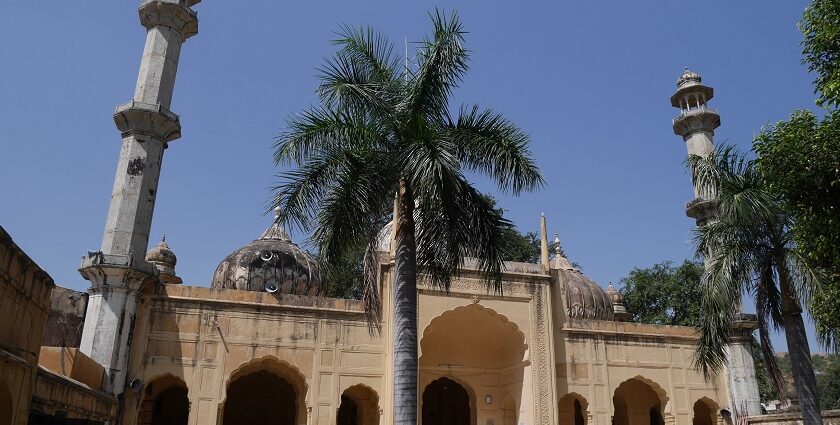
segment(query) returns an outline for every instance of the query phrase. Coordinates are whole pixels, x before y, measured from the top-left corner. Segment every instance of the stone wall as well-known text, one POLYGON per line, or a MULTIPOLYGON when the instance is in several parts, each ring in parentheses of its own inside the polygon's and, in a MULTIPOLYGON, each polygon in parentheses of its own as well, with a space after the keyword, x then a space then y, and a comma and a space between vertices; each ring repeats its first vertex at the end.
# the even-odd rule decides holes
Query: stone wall
POLYGON ((79 348, 83 328, 88 296, 87 292, 81 292, 57 286, 52 292, 48 317, 44 334, 42 345, 53 347, 68 347, 79 348))
MULTIPOLYGON (((802 425, 803 423, 801 415, 794 413, 783 413, 781 414, 771 414, 758 416, 754 416, 747 418, 747 423, 750 425, 802 425)), ((824 425, 840 425, 840 410, 822 411, 824 425)))
POLYGON ((47 317, 51 291, 55 285, 52 278, 15 244, 10 235, 0 226, 0 423, 23 425, 27 423, 30 402, 35 384, 41 342, 47 317))

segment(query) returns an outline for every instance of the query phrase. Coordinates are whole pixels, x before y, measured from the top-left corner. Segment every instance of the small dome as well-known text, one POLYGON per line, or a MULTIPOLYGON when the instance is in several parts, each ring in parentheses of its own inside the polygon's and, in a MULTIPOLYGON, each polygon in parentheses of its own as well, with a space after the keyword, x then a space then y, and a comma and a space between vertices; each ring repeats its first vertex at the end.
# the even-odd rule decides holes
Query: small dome
POLYGON ((599 285, 575 269, 559 269, 559 271, 564 278, 565 283, 566 303, 567 313, 569 317, 579 319, 602 320, 614 320, 613 305, 609 296, 599 285))
POLYGON ((701 79, 700 75, 690 70, 686 67, 681 75, 677 81, 677 87, 681 88, 693 85, 697 85, 701 84, 701 79))
POLYGON ((173 252, 165 241, 165 235, 160 243, 147 252, 145 259, 148 262, 158 267, 158 269, 164 268, 171 269, 173 274, 177 262, 177 258, 174 252, 173 252))
POLYGON ((624 304, 624 296, 610 283, 607 288, 606 292, 610 299, 613 304, 624 304))
POLYGON ((292 242, 276 216, 275 221, 259 238, 228 255, 216 268, 211 284, 212 288, 236 289, 249 291, 306 295, 321 295, 325 293, 318 264, 312 257, 292 242))

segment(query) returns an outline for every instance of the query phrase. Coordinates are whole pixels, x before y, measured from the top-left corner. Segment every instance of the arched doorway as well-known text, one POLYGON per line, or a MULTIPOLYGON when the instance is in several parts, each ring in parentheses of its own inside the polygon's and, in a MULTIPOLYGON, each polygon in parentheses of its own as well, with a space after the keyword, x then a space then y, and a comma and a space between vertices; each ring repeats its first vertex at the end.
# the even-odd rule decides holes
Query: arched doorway
POLYGON ((588 416, 588 402, 580 395, 573 392, 562 397, 558 402, 558 413, 560 425, 586 425, 588 416))
POLYGON ((378 395, 370 388, 363 385, 355 385, 345 390, 341 397, 341 403, 337 415, 337 425, 379 425, 379 420, 378 395))
POLYGON ((717 410, 717 404, 705 397, 696 401, 693 407, 693 418, 692 425, 714 425, 716 422, 717 410))
POLYGON ((243 424, 256 425, 296 425, 298 407, 296 401, 297 397, 295 389, 287 380, 266 370, 259 370, 247 374, 236 379, 229 384, 227 391, 227 397, 224 404, 223 425, 243 424))
POLYGON ((188 390, 184 381, 172 375, 167 375, 152 380, 145 385, 143 400, 141 405, 140 420, 140 425, 187 425, 190 406, 188 396, 188 390))
POLYGON ((444 377, 436 380, 427 386, 423 393, 422 425, 470 425, 471 418, 469 394, 465 388, 453 380, 444 377))
MULTIPOLYGON (((531 388, 523 383, 528 365, 525 336, 516 324, 510 321, 507 317, 477 303, 455 308, 435 317, 424 329, 420 344, 421 355, 419 360, 420 378, 420 388, 433 388, 432 384, 442 377, 454 382, 466 390, 470 415, 465 423, 470 425, 485 424, 491 421, 498 424, 508 415, 517 419, 504 419, 505 422, 519 419, 516 407, 521 400, 531 399, 531 388), (485 382, 499 382, 498 386, 491 390, 485 386, 485 382), (511 405, 505 405, 508 399, 512 400, 511 405), (478 395, 474 390, 482 390, 478 395)), ((421 411, 425 411, 425 398, 421 398, 421 411)))
POLYGON ((0 383, 0 425, 11 425, 12 423, 13 406, 14 406, 12 397, 11 393, 8 389, 4 383, 0 383))
POLYGON ((664 425, 663 414, 664 406, 668 399, 664 397, 664 391, 652 381, 639 377, 622 382, 614 392, 613 401, 614 408, 613 425, 664 425))

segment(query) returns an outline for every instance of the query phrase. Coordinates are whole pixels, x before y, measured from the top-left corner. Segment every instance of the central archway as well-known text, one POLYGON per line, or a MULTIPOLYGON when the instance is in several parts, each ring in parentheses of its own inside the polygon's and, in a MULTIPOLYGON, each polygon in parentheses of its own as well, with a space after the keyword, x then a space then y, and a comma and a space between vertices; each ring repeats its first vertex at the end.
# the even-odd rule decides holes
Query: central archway
POLYGON ((638 376, 621 383, 615 390, 613 398, 614 413, 613 420, 613 425, 664 425, 663 412, 668 399, 660 386, 651 380, 638 376))
POLYGON ((233 372, 227 382, 225 395, 221 413, 223 425, 247 424, 252 425, 297 425, 301 420, 306 418, 306 404, 305 399, 308 386, 304 377, 296 368, 272 356, 267 356, 246 363, 233 372))
POLYGON ((250 373, 238 379, 230 384, 224 410, 224 425, 244 424, 255 425, 295 425, 297 417, 296 394, 293 386, 284 379, 267 371, 263 370, 250 373))
POLYGON ((470 425, 471 418, 469 394, 465 388, 453 380, 444 377, 436 380, 427 386, 423 393, 422 425, 470 425))

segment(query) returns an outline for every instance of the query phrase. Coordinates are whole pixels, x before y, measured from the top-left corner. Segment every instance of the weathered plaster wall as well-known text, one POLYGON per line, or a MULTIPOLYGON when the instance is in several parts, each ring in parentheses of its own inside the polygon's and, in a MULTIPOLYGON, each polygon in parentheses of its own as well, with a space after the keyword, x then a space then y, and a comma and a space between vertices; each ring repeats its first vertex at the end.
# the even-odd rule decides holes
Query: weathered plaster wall
MULTIPOLYGON (((223 413, 228 387, 233 380, 265 368, 292 383, 299 395, 297 424, 333 424, 343 391, 355 385, 363 385, 382 395, 385 361, 383 339, 370 334, 360 301, 204 288, 176 285, 160 285, 157 290, 144 295, 140 305, 128 381, 137 378, 147 385, 162 377, 185 383, 191 406, 189 424, 216 423, 223 413)), ((126 423, 137 423, 144 394, 142 390, 126 393, 126 423)))
POLYGON ((0 407, 7 411, 0 414, 0 418, 9 420, 11 424, 18 425, 26 424, 38 368, 38 357, 50 300, 50 293, 55 285, 51 277, 20 249, 5 230, 0 226, 0 407))
MULTIPOLYGON (((747 423, 750 425, 802 425, 803 423, 800 415, 796 414, 772 414, 770 415, 754 416, 747 418, 747 423)), ((840 410, 822 411, 824 425, 840 425, 840 410)))

